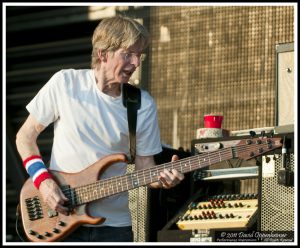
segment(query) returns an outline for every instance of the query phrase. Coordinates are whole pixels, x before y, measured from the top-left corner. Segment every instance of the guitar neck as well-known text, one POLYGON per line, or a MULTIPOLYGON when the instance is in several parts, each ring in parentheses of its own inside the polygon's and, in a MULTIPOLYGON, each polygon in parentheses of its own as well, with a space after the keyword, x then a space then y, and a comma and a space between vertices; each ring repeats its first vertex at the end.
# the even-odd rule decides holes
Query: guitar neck
POLYGON ((102 180, 100 180, 90 184, 70 189, 65 193, 71 198, 73 206, 84 204, 99 199, 109 196, 153 183, 158 181, 159 173, 165 169, 170 170, 175 169, 184 174, 195 170, 200 169, 219 162, 233 158, 236 151, 233 146, 215 151, 197 155, 183 159, 163 164, 149 168, 135 171, 135 172, 102 180))

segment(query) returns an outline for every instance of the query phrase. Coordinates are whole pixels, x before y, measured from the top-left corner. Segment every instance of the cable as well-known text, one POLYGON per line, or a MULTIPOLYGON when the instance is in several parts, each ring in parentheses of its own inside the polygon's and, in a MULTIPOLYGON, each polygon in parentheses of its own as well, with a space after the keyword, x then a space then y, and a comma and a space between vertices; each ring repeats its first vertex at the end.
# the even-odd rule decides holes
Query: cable
POLYGON ((283 139, 282 152, 282 167, 283 169, 287 169, 286 166, 286 155, 287 157, 286 153, 287 155, 286 140, 284 135, 283 139))
POLYGON ((18 225, 20 213, 20 207, 18 203, 16 211, 16 232, 18 236, 22 242, 26 242, 25 241, 20 234, 18 229, 19 225, 18 225))
POLYGON ((287 151, 286 142, 286 138, 284 135, 282 145, 282 154, 281 167, 278 172, 278 184, 285 186, 293 186, 294 182, 294 172, 287 168, 287 151))

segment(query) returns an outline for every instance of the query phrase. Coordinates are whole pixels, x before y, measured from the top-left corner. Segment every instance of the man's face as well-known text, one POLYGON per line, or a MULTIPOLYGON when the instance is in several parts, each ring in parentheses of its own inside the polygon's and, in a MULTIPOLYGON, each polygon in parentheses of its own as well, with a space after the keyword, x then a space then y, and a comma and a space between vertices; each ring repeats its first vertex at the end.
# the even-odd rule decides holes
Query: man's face
POLYGON ((109 82, 127 83, 134 72, 140 65, 141 61, 141 58, 142 54, 139 46, 138 45, 134 45, 130 47, 130 48, 126 50, 122 48, 119 49, 114 52, 109 52, 108 55, 107 61, 105 64, 105 72, 106 80, 111 81, 109 82))

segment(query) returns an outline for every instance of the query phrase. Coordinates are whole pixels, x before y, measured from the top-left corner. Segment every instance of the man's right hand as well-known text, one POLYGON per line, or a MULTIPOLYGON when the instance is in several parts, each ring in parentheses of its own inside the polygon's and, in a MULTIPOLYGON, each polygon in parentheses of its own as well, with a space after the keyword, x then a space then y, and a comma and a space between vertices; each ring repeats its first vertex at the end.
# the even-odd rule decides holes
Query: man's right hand
POLYGON ((49 207, 58 212, 65 215, 68 215, 68 208, 63 206, 68 200, 62 192, 58 185, 57 184, 53 179, 48 178, 41 182, 39 189, 44 201, 49 205, 49 207))

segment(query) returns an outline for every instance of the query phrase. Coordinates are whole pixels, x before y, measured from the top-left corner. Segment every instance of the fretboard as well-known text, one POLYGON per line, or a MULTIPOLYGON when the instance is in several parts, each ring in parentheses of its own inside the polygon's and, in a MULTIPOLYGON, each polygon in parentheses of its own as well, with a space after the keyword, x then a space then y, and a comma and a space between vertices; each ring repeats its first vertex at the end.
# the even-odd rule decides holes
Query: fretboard
POLYGON ((112 177, 108 179, 103 179, 87 185, 69 189, 68 192, 64 192, 68 198, 72 200, 72 205, 75 206, 91 202, 92 201, 109 196, 153 183, 158 181, 159 173, 165 169, 170 170, 175 169, 183 174, 189 172, 206 167, 213 164, 233 158, 235 152, 234 147, 230 147, 211 152, 208 152, 190 157, 141 170, 134 171, 133 173, 125 174, 126 175, 112 177))

